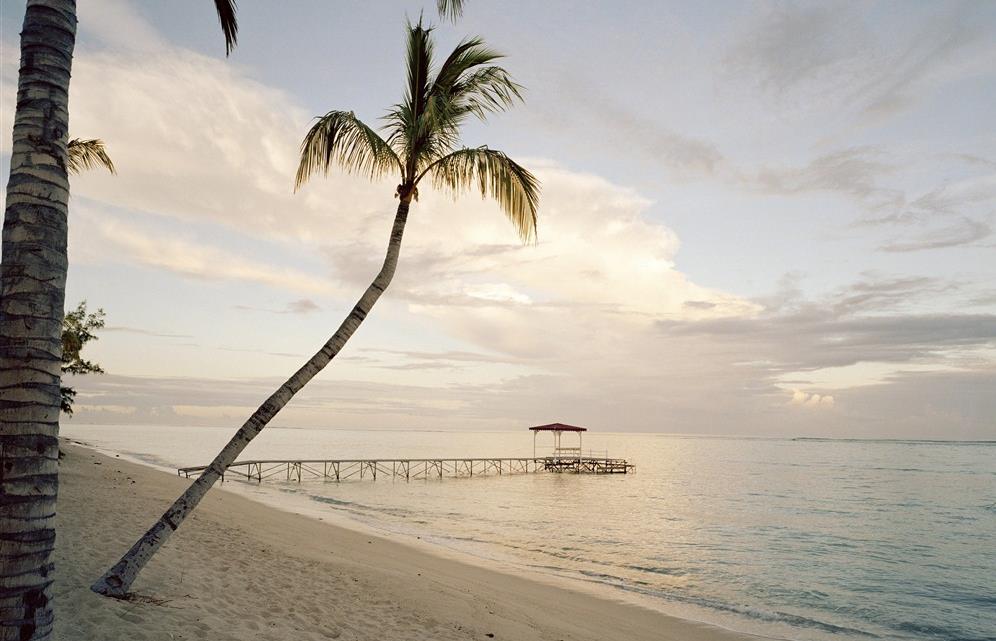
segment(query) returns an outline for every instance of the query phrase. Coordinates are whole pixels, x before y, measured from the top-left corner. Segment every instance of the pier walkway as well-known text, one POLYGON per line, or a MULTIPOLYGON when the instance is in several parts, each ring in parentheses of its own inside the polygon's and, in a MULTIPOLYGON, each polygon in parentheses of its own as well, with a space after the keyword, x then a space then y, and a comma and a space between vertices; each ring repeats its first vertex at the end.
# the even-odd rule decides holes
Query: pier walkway
MULTIPOLYGON (((236 461, 225 471, 229 476, 261 483, 264 479, 280 479, 299 482, 309 479, 340 481, 351 479, 402 478, 406 480, 452 477, 464 477, 547 472, 589 474, 626 474, 636 467, 623 459, 576 456, 571 457, 551 456, 528 458, 505 457, 491 458, 364 459, 347 460, 325 459, 299 460, 270 460, 236 461)), ((178 475, 189 477, 203 472, 208 466, 178 467, 178 475)), ((225 481, 225 473, 220 480, 225 481)))

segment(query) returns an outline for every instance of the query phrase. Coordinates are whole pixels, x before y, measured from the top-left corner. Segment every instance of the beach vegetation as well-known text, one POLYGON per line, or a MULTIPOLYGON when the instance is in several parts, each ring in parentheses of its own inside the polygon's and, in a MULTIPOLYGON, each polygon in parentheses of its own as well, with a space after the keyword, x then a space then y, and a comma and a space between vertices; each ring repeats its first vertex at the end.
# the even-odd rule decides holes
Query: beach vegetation
MULTIPOLYGON (((88 312, 86 301, 81 301, 75 309, 66 313, 63 320, 62 345, 62 373, 77 376, 89 374, 101 374, 105 372, 100 365, 83 357, 81 353, 87 344, 98 339, 96 332, 105 326, 105 313, 103 309, 99 309, 94 312, 88 312)), ((61 410, 71 417, 73 413, 73 403, 76 396, 76 389, 64 384, 60 386, 61 398, 61 410)))

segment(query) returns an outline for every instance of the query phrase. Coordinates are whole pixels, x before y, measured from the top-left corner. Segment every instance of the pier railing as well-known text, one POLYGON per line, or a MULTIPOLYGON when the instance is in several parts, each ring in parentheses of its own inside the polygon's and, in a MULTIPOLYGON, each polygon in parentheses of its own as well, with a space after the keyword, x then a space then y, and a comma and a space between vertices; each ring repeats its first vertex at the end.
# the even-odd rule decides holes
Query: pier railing
MULTIPOLYGON (((267 479, 280 479, 299 482, 310 479, 341 481, 352 479, 402 478, 408 480, 453 477, 463 477, 550 472, 589 474, 626 474, 636 467, 622 459, 575 456, 550 456, 535 458, 503 457, 493 458, 361 459, 259 460, 234 462, 220 477, 223 482, 226 476, 260 483, 267 479)), ((188 478, 205 470, 207 466, 178 467, 177 474, 188 478)))

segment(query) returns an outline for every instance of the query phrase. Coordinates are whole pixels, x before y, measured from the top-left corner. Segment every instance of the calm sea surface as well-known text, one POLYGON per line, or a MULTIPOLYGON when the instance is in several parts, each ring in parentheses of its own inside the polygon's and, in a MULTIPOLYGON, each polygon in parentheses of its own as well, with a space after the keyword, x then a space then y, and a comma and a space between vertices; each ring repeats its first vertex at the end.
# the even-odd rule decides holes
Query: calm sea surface
MULTIPOLYGON (((228 480, 225 487, 299 512, 345 518, 370 527, 420 538, 486 560, 572 582, 677 615, 748 632, 789 639, 873 639, 963 640, 996 639, 996 443, 795 440, 691 437, 667 435, 588 433, 584 445, 636 463, 637 473, 623 476, 529 475, 415 481, 265 482, 260 486, 228 480)), ((355 431, 267 428, 242 458, 381 458, 530 456, 533 442, 528 432, 355 431)), ((163 468, 207 463, 235 429, 89 426, 65 422, 62 435, 163 468)))

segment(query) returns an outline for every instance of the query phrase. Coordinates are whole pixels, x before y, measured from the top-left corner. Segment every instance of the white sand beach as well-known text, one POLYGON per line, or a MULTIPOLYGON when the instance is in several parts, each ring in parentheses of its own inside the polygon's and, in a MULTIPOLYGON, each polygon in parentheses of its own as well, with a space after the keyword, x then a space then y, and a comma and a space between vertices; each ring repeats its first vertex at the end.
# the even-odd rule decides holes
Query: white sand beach
POLYGON ((588 640, 627 639, 735 640, 748 637, 715 627, 671 617, 650 610, 451 559, 409 545, 277 510, 225 491, 213 490, 135 583, 136 597, 129 601, 109 599, 90 592, 88 585, 134 541, 186 485, 188 481, 63 441, 57 550, 57 638, 66 641, 167 641, 201 639, 221 640, 428 639, 588 640))

